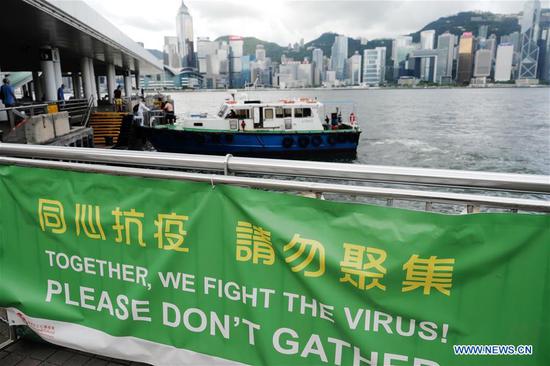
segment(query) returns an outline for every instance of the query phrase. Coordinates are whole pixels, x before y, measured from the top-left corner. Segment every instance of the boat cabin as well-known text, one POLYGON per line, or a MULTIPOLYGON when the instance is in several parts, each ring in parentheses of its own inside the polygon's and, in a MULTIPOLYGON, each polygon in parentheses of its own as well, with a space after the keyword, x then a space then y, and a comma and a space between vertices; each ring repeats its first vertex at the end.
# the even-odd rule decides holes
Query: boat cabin
POLYGON ((273 103, 264 103, 252 100, 240 101, 231 100, 224 103, 215 117, 206 113, 198 114, 190 114, 188 118, 184 118, 184 128, 220 129, 224 130, 247 131, 270 130, 281 131, 279 130, 310 131, 323 131, 325 128, 319 114, 322 104, 315 99, 303 99, 294 100, 283 100, 273 103))

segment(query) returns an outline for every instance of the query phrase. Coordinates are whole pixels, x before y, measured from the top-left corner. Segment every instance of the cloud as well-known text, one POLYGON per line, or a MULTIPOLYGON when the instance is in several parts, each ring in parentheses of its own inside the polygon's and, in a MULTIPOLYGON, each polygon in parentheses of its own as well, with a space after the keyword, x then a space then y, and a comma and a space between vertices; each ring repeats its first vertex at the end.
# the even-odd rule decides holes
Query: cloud
MULTIPOLYGON (((518 1, 410 0, 391 1, 361 0, 188 0, 184 1, 193 17, 194 27, 194 36, 208 36, 212 38, 230 34, 251 36, 285 45, 296 42, 303 38, 306 42, 315 38, 324 32, 330 31, 356 37, 365 37, 369 39, 384 37, 391 37, 416 31, 439 17, 452 15, 461 11, 472 10, 491 11, 497 13, 518 13, 523 7, 524 1, 518 1)), ((85 0, 99 12, 129 36, 137 41, 143 41, 148 48, 162 49, 164 36, 176 34, 176 24, 175 19, 181 0, 164 0, 153 2, 149 0, 85 0)), ((550 1, 546 0, 542 2, 544 7, 550 7, 550 1)))

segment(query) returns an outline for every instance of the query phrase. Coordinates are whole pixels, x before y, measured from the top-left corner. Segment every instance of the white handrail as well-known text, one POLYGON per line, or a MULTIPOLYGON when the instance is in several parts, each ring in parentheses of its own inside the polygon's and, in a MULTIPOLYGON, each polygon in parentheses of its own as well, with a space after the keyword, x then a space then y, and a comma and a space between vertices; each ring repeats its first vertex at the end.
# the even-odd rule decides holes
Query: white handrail
POLYGON ((550 194, 550 176, 435 169, 367 165, 287 160, 232 157, 186 154, 160 153, 141 151, 128 151, 66 147, 38 146, 15 144, 0 144, 0 156, 9 156, 27 158, 37 158, 147 167, 179 169, 189 169, 222 172, 226 170, 236 174, 274 175, 354 181, 379 182, 398 184, 468 188, 550 194))

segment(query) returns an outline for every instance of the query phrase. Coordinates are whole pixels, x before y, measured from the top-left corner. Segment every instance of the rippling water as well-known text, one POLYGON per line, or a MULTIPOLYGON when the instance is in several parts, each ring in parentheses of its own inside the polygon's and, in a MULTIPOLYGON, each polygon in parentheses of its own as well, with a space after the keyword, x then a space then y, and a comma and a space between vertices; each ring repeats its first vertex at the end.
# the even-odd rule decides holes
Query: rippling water
MULTIPOLYGON (((550 88, 527 89, 427 89, 405 90, 388 89, 352 90, 255 91, 247 92, 249 98, 271 101, 292 97, 316 97, 322 101, 349 101, 355 103, 360 126, 363 130, 355 162, 368 164, 486 171, 534 174, 550 174, 550 88)), ((216 112, 223 101, 229 96, 227 92, 181 92, 172 94, 175 101, 176 112, 199 111, 216 112)))

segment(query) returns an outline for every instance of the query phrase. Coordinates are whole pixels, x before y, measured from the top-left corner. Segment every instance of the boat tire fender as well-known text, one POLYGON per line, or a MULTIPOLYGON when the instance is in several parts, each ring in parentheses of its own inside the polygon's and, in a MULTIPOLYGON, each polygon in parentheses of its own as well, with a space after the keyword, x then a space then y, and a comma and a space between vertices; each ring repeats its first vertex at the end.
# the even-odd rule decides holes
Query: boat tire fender
POLYGON ((298 145, 302 148, 306 148, 310 143, 310 138, 306 136, 300 136, 298 140, 298 145))
POLYGON ((195 137, 195 142, 198 144, 204 144, 206 142, 206 138, 205 135, 201 134, 197 134, 195 137))
POLYGON ((322 137, 317 135, 312 137, 311 142, 312 146, 317 147, 321 145, 322 143, 322 137))
POLYGON ((336 137, 333 135, 329 135, 327 139, 328 144, 331 145, 335 145, 336 143, 336 137))
POLYGON ((285 137, 282 142, 282 146, 285 148, 289 148, 293 146, 294 145, 294 141, 293 138, 289 137, 285 137))

